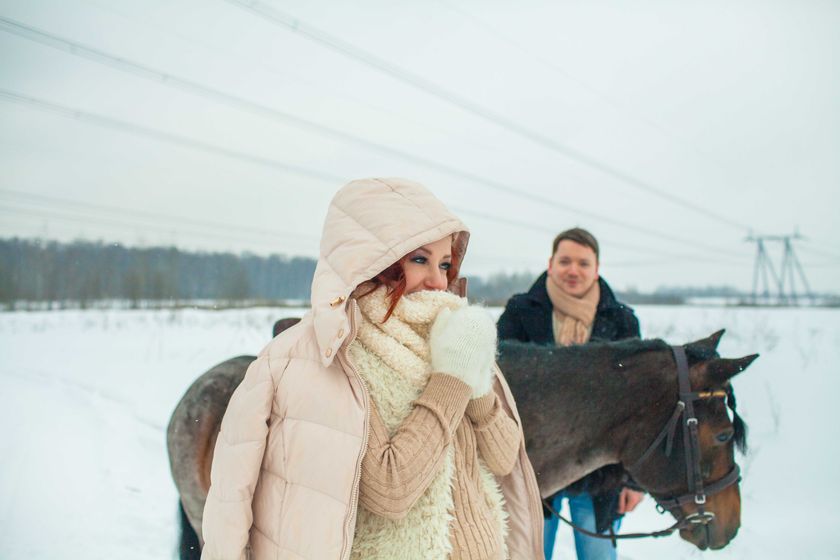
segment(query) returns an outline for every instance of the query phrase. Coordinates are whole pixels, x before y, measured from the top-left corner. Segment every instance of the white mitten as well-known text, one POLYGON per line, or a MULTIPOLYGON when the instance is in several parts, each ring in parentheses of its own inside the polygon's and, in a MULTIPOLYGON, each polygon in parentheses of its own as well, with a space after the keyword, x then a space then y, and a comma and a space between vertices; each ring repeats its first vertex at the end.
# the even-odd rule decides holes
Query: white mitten
POLYGON ((430 332, 431 363, 433 371, 452 375, 462 380, 473 388, 473 399, 482 396, 491 390, 494 378, 493 365, 495 360, 497 334, 495 324, 490 314, 483 308, 476 306, 465 306, 454 311, 444 308, 437 316, 430 332))

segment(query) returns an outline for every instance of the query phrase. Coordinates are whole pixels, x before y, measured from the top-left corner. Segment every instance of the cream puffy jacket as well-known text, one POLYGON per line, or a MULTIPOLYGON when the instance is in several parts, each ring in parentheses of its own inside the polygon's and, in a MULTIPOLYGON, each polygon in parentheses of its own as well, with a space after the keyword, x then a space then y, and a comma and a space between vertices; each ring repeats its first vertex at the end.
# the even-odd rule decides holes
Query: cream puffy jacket
MULTIPOLYGON (((454 252, 463 257, 468 239, 467 228, 421 185, 402 179, 369 179, 350 182, 335 195, 326 217, 311 295, 311 311, 295 326, 276 337, 248 368, 245 378, 232 397, 223 420, 212 463, 211 484, 203 516, 203 560, 323 560, 344 560, 350 556, 357 510, 361 463, 368 435, 369 404, 366 389, 347 357, 347 345, 354 339, 359 310, 350 295, 354 289, 418 247, 455 233, 454 252)), ((537 483, 521 440, 519 459, 511 474, 499 480, 509 515, 508 551, 512 559, 543 559, 543 520, 537 483)), ((495 389, 518 423, 519 417, 505 379, 497 373, 495 389)))

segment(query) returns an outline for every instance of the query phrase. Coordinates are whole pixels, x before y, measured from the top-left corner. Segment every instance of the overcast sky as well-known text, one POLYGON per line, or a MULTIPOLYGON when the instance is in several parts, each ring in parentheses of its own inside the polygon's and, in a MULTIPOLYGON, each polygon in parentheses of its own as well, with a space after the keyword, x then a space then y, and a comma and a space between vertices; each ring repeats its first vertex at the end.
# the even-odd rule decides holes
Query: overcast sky
MULTIPOLYGON (((4 0, 0 2, 0 235, 66 239, 83 238, 143 245, 175 244, 181 248, 315 256, 327 202, 344 181, 365 176, 403 176, 424 182, 472 227, 465 274, 543 270, 555 232, 577 225, 590 229, 602 243, 602 274, 617 288, 720 284, 751 287, 755 247, 746 236, 802 233, 795 247, 814 290, 837 292, 840 279, 840 65, 840 3, 833 1, 583 1, 521 2, 430 0, 425 2, 277 0, 242 2, 219 0, 4 0)), ((767 246, 778 267, 782 247, 773 241, 767 246)))

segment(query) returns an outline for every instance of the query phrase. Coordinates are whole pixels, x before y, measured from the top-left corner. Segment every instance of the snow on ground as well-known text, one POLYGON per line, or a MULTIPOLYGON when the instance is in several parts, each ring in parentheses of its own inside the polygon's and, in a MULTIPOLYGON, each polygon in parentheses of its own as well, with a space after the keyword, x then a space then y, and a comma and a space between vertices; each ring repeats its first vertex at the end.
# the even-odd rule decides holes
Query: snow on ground
MULTIPOLYGON (((304 310, 251 309, 220 311, 81 311, 0 313, 0 424, 4 428, 0 446, 0 558, 4 560, 71 559, 166 559, 175 557, 177 497, 169 474, 165 448, 165 428, 172 409, 193 379, 220 361, 241 354, 255 354, 267 342, 273 321, 280 316, 299 316, 304 310)), ((729 358, 757 352, 763 356, 735 381, 740 411, 750 425, 751 453, 741 458, 743 507, 741 532, 728 548, 715 552, 701 552, 677 537, 620 543, 620 556, 627 559, 678 558, 840 558, 831 536, 840 516, 835 508, 840 495, 836 478, 840 456, 834 413, 840 389, 840 309, 760 309, 644 306, 637 308, 645 335, 682 343, 727 328, 720 352, 729 358)), ((649 497, 624 523, 624 531, 656 530, 672 523, 669 517, 657 514, 649 497)), ((573 558, 570 532, 564 528, 558 546, 559 558, 573 558)))

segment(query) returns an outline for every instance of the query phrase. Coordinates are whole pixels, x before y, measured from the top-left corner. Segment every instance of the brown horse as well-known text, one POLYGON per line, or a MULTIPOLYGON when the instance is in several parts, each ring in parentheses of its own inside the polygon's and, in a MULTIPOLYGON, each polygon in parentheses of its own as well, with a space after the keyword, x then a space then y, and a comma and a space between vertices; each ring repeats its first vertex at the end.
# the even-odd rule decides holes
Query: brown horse
MULTIPOLYGON (((567 348, 508 342, 501 342, 499 364, 509 382, 522 419, 528 453, 536 472, 542 496, 548 496, 597 468, 614 463, 621 475, 624 467, 636 463, 666 424, 677 402, 678 388, 675 362, 669 346, 661 340, 630 340, 613 343, 597 343, 567 348)), ((181 499, 182 525, 181 559, 199 557, 202 513, 210 482, 210 470, 213 451, 223 415, 230 398, 254 356, 238 356, 213 367, 194 382, 174 410, 167 432, 168 450, 173 477, 181 499)), ((745 446, 745 426, 736 413, 731 421, 722 398, 698 400, 694 408, 699 423, 700 469, 704 483, 717 481, 735 468, 734 448, 736 444, 743 450, 745 446)), ((728 380, 749 365, 756 355, 734 360, 720 359, 716 350, 722 331, 707 338, 684 346, 688 358, 692 391, 727 392, 734 413, 734 397, 728 380)), ((658 447, 633 473, 636 483, 658 498, 688 494, 687 472, 682 441, 677 437, 667 451, 658 447)), ((702 549, 723 547, 734 537, 740 525, 740 497, 737 481, 709 497, 704 507, 716 516, 708 526, 680 529, 681 537, 702 549)), ((693 514, 698 507, 693 502, 668 509, 678 518, 693 514)))

